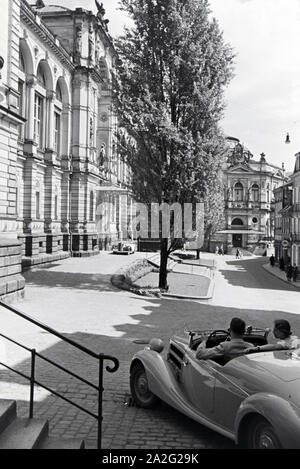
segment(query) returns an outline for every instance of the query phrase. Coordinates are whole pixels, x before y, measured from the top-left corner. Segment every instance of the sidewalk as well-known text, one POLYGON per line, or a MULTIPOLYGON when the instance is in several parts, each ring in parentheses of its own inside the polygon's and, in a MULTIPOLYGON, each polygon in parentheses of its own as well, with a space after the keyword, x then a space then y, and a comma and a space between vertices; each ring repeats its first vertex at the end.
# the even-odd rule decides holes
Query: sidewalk
POLYGON ((283 281, 288 284, 300 290, 300 281, 298 278, 297 282, 292 282, 294 281, 289 282, 286 277, 286 273, 285 272, 280 270, 279 267, 275 266, 273 267, 272 268, 270 264, 267 264, 263 265, 263 268, 272 275, 283 281))

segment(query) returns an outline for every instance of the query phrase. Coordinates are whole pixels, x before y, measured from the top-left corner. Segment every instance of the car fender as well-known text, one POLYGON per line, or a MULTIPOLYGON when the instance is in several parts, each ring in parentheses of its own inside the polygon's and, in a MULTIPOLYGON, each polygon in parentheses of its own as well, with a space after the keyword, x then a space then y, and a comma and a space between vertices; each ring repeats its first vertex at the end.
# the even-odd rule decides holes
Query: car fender
POLYGON ((292 403, 281 397, 270 393, 258 393, 250 396, 243 401, 238 411, 235 421, 235 427, 236 443, 240 443, 242 434, 242 432, 247 424, 248 419, 254 414, 259 415, 268 420, 273 427, 283 447, 286 448, 300 449, 300 410, 292 404, 292 403))
POLYGON ((208 418, 202 414, 188 401, 186 396, 183 391, 181 383, 177 377, 172 365, 159 353, 153 350, 147 348, 135 354, 132 361, 130 371, 131 371, 135 363, 139 362, 144 366, 147 377, 149 389, 158 397, 163 401, 192 419, 213 430, 216 431, 233 440, 234 438, 234 434, 226 429, 218 426, 208 418))
POLYGON ((131 369, 137 361, 142 363, 145 369, 147 377, 149 389, 159 398, 173 406, 180 402, 183 406, 183 395, 180 388, 178 380, 172 367, 161 354, 153 350, 147 348, 134 355, 131 365, 131 369))

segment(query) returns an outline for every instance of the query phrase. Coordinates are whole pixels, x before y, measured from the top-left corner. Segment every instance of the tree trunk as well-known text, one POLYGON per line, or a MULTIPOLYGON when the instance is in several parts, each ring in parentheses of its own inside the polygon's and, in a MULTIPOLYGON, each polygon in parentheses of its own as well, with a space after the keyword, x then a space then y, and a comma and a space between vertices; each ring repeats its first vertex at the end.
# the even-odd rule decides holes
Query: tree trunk
POLYGON ((168 239, 165 238, 161 240, 161 248, 160 257, 161 261, 160 263, 159 284, 159 288, 166 290, 168 289, 167 280, 168 271, 167 273, 168 252, 168 239))

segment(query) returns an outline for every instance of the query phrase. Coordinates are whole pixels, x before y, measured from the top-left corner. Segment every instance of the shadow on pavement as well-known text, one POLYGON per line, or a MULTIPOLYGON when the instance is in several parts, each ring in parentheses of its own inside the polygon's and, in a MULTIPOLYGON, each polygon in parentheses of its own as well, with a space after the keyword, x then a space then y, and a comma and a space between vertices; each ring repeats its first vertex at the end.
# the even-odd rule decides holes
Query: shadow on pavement
POLYGON ((56 271, 52 271, 48 268, 46 269, 25 272, 23 275, 27 285, 41 287, 70 289, 74 290, 78 289, 102 291, 108 291, 119 292, 120 290, 112 285, 110 280, 112 275, 105 275, 97 273, 93 273, 89 274, 85 273, 77 273, 56 271))
POLYGON ((227 280, 230 285, 248 288, 289 291, 300 291, 292 285, 287 284, 281 280, 275 277, 263 269, 262 265, 268 262, 268 258, 263 258, 259 260, 255 259, 243 260, 227 261, 227 265, 236 267, 237 270, 219 269, 220 274, 227 280))

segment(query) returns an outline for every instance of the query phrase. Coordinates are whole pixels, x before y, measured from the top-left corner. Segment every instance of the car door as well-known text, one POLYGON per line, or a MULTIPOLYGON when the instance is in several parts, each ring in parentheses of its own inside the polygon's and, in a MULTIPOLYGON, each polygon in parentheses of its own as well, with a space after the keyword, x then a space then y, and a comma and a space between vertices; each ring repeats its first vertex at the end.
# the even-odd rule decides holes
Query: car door
POLYGON ((247 398, 249 394, 243 388, 243 380, 237 378, 234 367, 235 365, 235 361, 240 359, 234 359, 224 366, 220 366, 212 362, 212 366, 215 370, 215 390, 214 413, 214 419, 217 424, 233 432, 236 414, 243 400, 247 398))
POLYGON ((213 369, 210 365, 209 361, 200 360, 196 360, 195 353, 186 351, 183 361, 183 364, 181 374, 181 381, 185 391, 186 396, 200 413, 211 419, 214 411, 214 399, 215 377, 215 373, 213 369))

